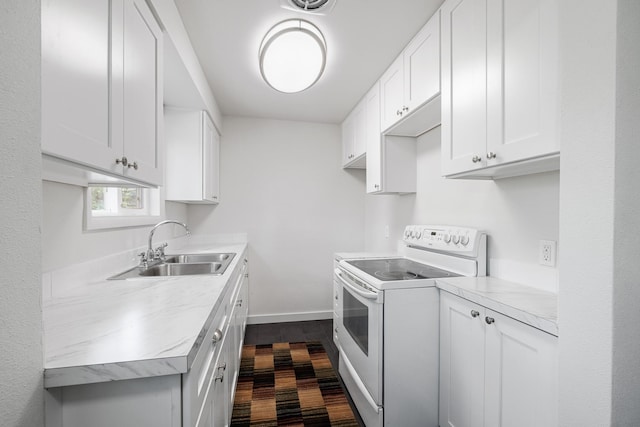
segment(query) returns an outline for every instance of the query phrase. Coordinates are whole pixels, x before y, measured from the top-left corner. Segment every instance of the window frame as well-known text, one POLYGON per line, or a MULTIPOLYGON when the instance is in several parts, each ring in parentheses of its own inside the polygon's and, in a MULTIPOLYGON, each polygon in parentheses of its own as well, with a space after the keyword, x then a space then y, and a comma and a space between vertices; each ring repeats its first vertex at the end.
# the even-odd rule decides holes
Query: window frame
POLYGON ((156 224, 161 220, 162 214, 162 208, 160 188, 153 188, 139 187, 134 185, 116 184, 111 183, 109 184, 90 184, 84 188, 84 229, 87 231, 121 228, 136 227, 156 224), (147 204, 152 213, 145 215, 123 215, 123 214, 99 216, 100 215, 92 215, 92 203, 91 187, 108 187, 112 188, 125 187, 129 188, 136 187, 141 188, 143 193, 143 205, 147 204))

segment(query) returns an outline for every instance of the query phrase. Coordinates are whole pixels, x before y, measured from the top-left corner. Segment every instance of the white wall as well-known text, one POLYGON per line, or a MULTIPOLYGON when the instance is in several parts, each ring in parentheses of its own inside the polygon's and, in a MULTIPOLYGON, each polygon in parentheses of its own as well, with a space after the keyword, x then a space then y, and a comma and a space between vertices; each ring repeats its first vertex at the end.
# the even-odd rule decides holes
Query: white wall
MULTIPOLYGON (((42 244, 42 269, 46 272, 74 264, 102 257, 141 246, 146 246, 149 232, 153 225, 106 230, 88 231, 83 231, 83 212, 84 204, 83 187, 43 181, 42 192, 43 207, 42 244)), ((164 218, 187 222, 187 208, 184 204, 169 202, 165 202, 161 212, 164 218)), ((154 242, 158 242, 164 239, 181 236, 184 232, 181 227, 170 226, 160 227, 154 237, 154 242)))
POLYGON ((602 7, 602 2, 595 0, 561 1, 561 50, 571 53, 563 56, 563 140, 560 225, 565 254, 560 277, 560 366, 559 426, 640 426, 640 407, 637 402, 640 389, 640 319, 638 278, 640 274, 640 244, 637 238, 640 225, 639 175, 637 161, 640 157, 638 113, 640 109, 640 86, 638 82, 640 25, 640 8, 637 0, 619 0, 602 7))
MULTIPOLYGON (((307 313, 296 318, 328 316, 332 308, 332 254, 337 251, 363 250, 364 222, 364 171, 343 171, 339 163, 341 158, 340 126, 283 121, 233 117, 224 117, 221 146, 221 204, 217 206, 190 206, 189 211, 189 222, 198 234, 248 232, 251 279, 250 284, 250 314, 253 322, 277 320, 271 315, 285 315, 295 313, 307 313)), ((295 319, 287 316, 278 320, 295 319)))
POLYGON ((368 196, 367 207, 367 249, 382 249, 393 250, 404 226, 410 224, 448 224, 474 227, 487 231, 489 238, 488 243, 489 273, 494 276, 556 292, 558 285, 558 269, 538 265, 538 247, 541 239, 558 241, 559 229, 559 172, 553 172, 496 180, 455 180, 442 178, 440 170, 440 126, 417 139, 417 192, 413 195, 391 196, 368 196), (392 238, 386 240, 387 247, 381 240, 386 223, 391 225, 392 238), (379 202, 370 199, 384 197, 379 202))
POLYGON ((40 115, 40 1, 7 0, 0 2, 0 50, 2 58, 0 62, 0 201, 0 252, 2 271, 0 284, 0 424, 7 427, 36 427, 44 425, 42 370, 42 334, 40 252, 41 195, 40 115))

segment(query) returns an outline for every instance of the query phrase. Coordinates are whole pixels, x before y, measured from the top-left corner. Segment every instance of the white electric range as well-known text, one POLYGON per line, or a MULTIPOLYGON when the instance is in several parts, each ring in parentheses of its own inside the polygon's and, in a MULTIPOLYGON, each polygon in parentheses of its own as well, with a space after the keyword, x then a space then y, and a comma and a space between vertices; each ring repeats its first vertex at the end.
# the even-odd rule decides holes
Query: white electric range
POLYGON ((373 257, 340 260, 334 272, 334 281, 337 315, 334 319, 340 356, 339 372, 367 427, 396 426, 438 426, 439 293, 435 283, 438 279, 457 276, 486 276, 486 234, 479 230, 464 227, 421 225, 406 226, 403 240, 404 244, 400 256, 383 258, 373 257))

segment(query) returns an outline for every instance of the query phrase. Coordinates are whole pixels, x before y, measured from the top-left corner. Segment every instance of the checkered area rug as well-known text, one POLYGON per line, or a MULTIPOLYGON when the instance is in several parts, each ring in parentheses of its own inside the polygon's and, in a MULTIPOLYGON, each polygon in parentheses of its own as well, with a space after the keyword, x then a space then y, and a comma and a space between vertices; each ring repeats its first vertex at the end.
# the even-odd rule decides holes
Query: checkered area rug
POLYGON ((359 427, 324 349, 319 342, 302 343, 280 343, 264 345, 249 345, 243 347, 241 364, 232 417, 232 427, 256 426, 265 427, 286 426, 359 427))

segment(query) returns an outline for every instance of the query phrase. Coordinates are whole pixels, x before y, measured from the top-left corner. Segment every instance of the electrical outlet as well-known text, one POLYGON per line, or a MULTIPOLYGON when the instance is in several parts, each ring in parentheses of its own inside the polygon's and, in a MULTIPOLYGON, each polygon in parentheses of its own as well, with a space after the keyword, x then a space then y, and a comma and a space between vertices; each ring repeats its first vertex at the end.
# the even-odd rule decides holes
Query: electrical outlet
POLYGON ((540 240, 539 249, 539 264, 552 267, 556 266, 556 242, 549 240, 540 240))

